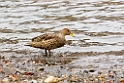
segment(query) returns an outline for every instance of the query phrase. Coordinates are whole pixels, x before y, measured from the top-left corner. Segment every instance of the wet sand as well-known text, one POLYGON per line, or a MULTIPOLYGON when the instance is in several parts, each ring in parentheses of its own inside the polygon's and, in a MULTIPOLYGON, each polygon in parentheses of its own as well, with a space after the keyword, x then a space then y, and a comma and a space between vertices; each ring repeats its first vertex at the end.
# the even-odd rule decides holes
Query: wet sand
POLYGON ((99 1, 94 0, 90 1, 90 0, 82 2, 81 0, 75 1, 66 1, 62 0, 56 1, 42 1, 40 0, 34 3, 34 2, 29 0, 27 1, 8 1, 10 0, 4 1, 0 0, 0 32, 1 33, 0 38, 0 83, 3 82, 7 83, 7 82, 11 83, 15 82, 20 83, 35 83, 39 82, 40 83, 44 82, 50 76, 54 76, 52 82, 65 83, 71 83, 69 82, 78 83, 119 83, 123 83, 124 81, 124 22, 124 5, 123 7, 124 1, 119 1, 115 0, 113 1, 105 0, 97 0, 99 1), (31 38, 47 32, 57 32, 66 27, 71 29, 75 37, 66 36, 67 40, 67 44, 63 47, 56 49, 52 50, 52 56, 48 58, 44 55, 44 50, 30 47, 24 46, 27 42, 31 41, 31 38))

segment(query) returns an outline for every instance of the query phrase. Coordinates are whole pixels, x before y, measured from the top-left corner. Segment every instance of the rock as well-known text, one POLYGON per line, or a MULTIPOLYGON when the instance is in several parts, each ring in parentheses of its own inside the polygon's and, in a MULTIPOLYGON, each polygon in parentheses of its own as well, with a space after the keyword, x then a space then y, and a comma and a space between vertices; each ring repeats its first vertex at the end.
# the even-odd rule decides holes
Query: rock
POLYGON ((69 77, 66 75, 62 75, 62 79, 67 79, 69 77))
POLYGON ((34 72, 25 72, 24 76, 25 75, 34 75, 34 72))
POLYGON ((38 81, 36 80, 32 80, 27 83, 38 83, 38 81))
POLYGON ((9 75, 9 79, 10 79, 14 82, 18 80, 18 76, 15 74, 11 74, 13 75, 9 75))
POLYGON ((2 79, 0 77, 0 83, 2 83, 2 79))
POLYGON ((37 79, 38 83, 43 83, 43 79, 38 79, 38 81, 37 79))
POLYGON ((76 82, 77 81, 76 77, 72 76, 70 79, 70 82, 76 82))
POLYGON ((124 79, 121 78, 119 79, 118 80, 119 83, 124 83, 124 79))
POLYGON ((44 80, 45 83, 55 83, 59 82, 59 81, 58 77, 51 76, 47 76, 49 77, 44 80))
POLYGON ((0 72, 4 71, 2 70, 4 69, 0 68, 0 72))
POLYGON ((7 78, 5 78, 1 81, 4 83, 9 83, 9 79, 7 78))
POLYGON ((7 75, 15 74, 16 72, 15 68, 9 67, 4 67, 3 72, 5 72, 6 76, 7 75))

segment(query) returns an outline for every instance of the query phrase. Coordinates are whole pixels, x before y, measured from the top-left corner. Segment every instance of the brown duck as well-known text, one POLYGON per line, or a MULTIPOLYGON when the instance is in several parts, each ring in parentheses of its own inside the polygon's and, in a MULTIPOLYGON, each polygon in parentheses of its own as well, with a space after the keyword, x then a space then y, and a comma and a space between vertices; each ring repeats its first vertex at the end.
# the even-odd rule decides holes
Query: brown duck
POLYGON ((54 33, 48 33, 41 35, 38 36, 33 38, 31 42, 28 43, 28 46, 35 47, 36 48, 45 49, 46 56, 47 54, 48 56, 47 51, 48 49, 49 55, 50 57, 50 50, 58 48, 64 46, 66 42, 65 36, 68 35, 73 36, 73 35, 69 29, 67 28, 65 28, 61 30, 59 35, 58 35, 54 33))

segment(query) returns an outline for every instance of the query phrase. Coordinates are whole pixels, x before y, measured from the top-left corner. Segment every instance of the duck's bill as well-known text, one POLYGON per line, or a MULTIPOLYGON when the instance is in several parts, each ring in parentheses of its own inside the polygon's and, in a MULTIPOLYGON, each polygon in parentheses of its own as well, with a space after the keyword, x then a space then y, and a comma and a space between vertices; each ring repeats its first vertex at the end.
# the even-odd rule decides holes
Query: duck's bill
POLYGON ((71 36, 73 36, 72 32, 70 35, 71 36))

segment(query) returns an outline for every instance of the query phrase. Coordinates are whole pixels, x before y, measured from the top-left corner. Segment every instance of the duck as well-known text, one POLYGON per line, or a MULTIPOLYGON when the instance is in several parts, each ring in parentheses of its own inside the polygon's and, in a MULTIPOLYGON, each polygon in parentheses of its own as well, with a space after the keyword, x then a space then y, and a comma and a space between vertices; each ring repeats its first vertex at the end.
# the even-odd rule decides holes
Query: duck
POLYGON ((46 33, 35 37, 31 39, 31 42, 29 42, 28 41, 27 46, 30 46, 36 48, 44 49, 45 51, 45 55, 47 55, 47 57, 51 56, 51 50, 59 48, 65 45, 66 43, 66 41, 65 36, 68 35, 73 36, 73 34, 70 29, 66 28, 63 28, 62 31, 61 29, 59 34, 51 33, 46 33))

